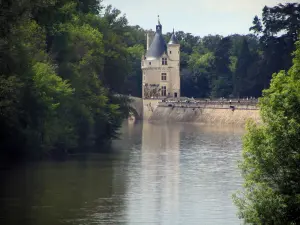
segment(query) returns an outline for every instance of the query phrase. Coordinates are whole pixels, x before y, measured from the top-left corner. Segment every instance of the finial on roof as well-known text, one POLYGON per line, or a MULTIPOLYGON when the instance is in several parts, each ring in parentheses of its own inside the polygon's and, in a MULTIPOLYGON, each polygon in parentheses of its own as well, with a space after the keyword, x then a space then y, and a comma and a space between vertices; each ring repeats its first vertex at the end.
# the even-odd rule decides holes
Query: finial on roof
POLYGON ((161 25, 160 22, 160 18, 158 14, 158 24, 161 25))
POLYGON ((177 39, 175 34, 174 27, 173 30, 170 40, 168 44, 179 44, 178 40, 177 39))

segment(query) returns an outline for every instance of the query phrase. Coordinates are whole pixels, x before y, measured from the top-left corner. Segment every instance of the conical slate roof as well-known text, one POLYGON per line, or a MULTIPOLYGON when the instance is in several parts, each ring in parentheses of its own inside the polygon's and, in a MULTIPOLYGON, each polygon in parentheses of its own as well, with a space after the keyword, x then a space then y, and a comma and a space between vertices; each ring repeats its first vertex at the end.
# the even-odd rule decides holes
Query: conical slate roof
POLYGON ((156 32, 152 42, 146 54, 146 58, 149 59, 155 59, 159 58, 164 54, 162 53, 166 52, 167 48, 165 41, 162 34, 162 26, 159 21, 159 23, 156 27, 156 32))
POLYGON ((179 44, 179 43, 175 35, 174 30, 173 28, 173 32, 169 42, 167 43, 170 44, 179 44))

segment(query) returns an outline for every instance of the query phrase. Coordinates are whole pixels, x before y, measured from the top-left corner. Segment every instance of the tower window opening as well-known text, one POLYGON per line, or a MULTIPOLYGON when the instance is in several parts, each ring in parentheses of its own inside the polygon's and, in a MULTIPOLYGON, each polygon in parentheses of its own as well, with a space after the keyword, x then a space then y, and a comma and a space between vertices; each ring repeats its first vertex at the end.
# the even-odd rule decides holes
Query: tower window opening
POLYGON ((167 58, 162 58, 162 65, 167 65, 167 58))
POLYGON ((166 81, 167 79, 167 74, 166 73, 162 73, 161 75, 161 79, 162 81, 166 81))
POLYGON ((166 86, 162 86, 161 93, 162 96, 166 96, 166 86))
POLYGON ((169 51, 170 54, 172 54, 172 51, 169 51))
POLYGON ((149 62, 149 65, 151 65, 151 62, 149 62))

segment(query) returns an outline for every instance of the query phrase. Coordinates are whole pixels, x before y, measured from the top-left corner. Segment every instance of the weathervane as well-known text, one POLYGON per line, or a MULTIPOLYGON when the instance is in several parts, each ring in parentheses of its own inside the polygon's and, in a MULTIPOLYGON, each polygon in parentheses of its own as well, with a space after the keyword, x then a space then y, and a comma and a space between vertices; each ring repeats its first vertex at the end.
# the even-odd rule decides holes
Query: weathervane
POLYGON ((160 18, 158 14, 158 24, 161 25, 160 22, 160 18))

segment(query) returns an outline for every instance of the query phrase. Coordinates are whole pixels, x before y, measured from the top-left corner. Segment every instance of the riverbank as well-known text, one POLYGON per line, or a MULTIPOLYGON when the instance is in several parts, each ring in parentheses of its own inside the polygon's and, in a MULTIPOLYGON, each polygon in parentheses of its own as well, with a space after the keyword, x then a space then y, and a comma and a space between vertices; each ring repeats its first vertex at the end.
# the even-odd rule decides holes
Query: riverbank
POLYGON ((154 110, 152 114, 149 118, 150 121, 178 122, 200 123, 203 124, 212 124, 235 125, 244 126, 247 120, 251 119, 258 123, 261 123, 260 113, 258 109, 241 109, 221 108, 212 108, 174 107, 165 107, 159 106, 154 110))
POLYGON ((133 122, 137 120, 165 122, 182 122, 195 123, 208 124, 231 125, 235 125, 244 126, 248 119, 252 119, 257 123, 261 123, 260 112, 258 106, 258 101, 254 99, 246 100, 196 100, 187 98, 177 99, 150 99, 132 98, 131 107, 132 111, 128 121, 133 122))

